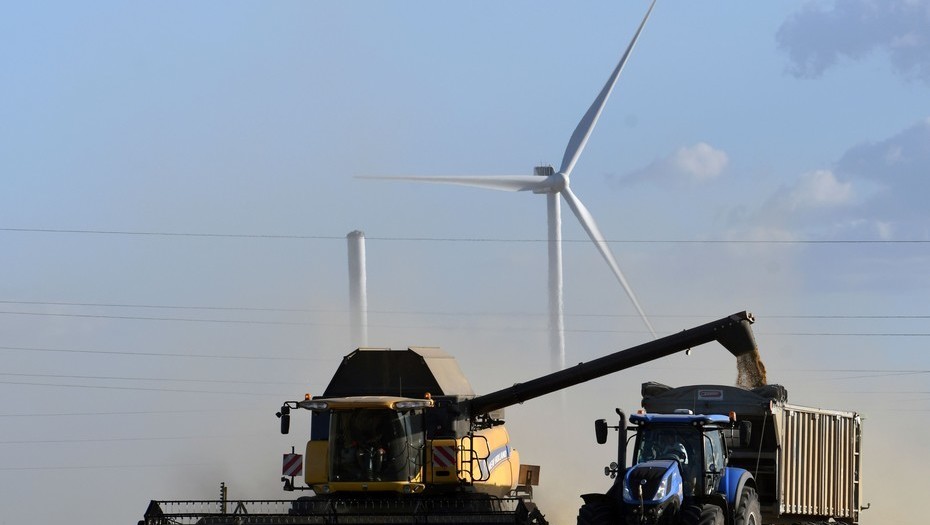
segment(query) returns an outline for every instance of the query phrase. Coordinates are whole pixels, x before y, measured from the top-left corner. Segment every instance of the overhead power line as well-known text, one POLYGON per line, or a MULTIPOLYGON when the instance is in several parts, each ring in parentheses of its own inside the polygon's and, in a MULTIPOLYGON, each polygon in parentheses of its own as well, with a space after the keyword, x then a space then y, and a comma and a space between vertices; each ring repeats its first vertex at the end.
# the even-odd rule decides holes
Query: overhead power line
POLYGON ((8 417, 13 418, 23 417, 28 418, 67 417, 113 416, 142 415, 149 416, 153 415, 219 413, 228 413, 230 412, 241 413, 247 410, 266 410, 258 407, 251 408, 238 405, 236 408, 220 408, 198 409, 172 410, 150 410, 116 411, 74 412, 57 412, 53 413, 45 412, 13 413, 0 414, 0 418, 8 417))
POLYGON ((341 326, 345 324, 338 323, 323 323, 280 321, 245 320, 227 319, 215 319, 191 318, 138 316, 118 315, 88 314, 66 313, 38 312, 0 311, 0 315, 36 316, 82 318, 113 319, 155 321, 190 322, 228 324, 265 325, 288 326, 341 326))
POLYGON ((181 467, 185 468, 194 467, 210 467, 225 466, 219 463, 178 463, 174 464, 168 463, 163 464, 133 464, 111 465, 90 465, 68 466, 40 466, 18 467, 0 467, 0 471, 27 471, 90 470, 131 469, 148 468, 176 468, 181 467))
MULTIPOLYGON (((173 317, 134 315, 96 314, 51 312, 29 312, 2 310, 0 315, 9 315, 29 317, 55 317, 89 319, 108 319, 132 321, 154 321, 188 323, 229 324, 267 326, 313 326, 344 327, 348 325, 348 321, 325 322, 313 321, 280 321, 253 319, 225 319, 190 317, 173 317)), ((919 320, 930 319, 930 315, 765 315, 766 319, 875 320, 919 320)), ((375 310, 369 310, 368 314, 433 316, 448 317, 524 317, 545 318, 545 314, 494 312, 490 313, 470 312, 427 312, 375 310)), ((619 319, 636 317, 631 315, 621 314, 566 314, 566 317, 619 319)), ((400 325, 370 322, 369 326, 387 328, 444 328, 439 325, 400 325)), ((703 316, 679 315, 657 315, 649 315, 654 319, 697 319, 703 316)), ((636 333, 639 331, 621 330, 590 330, 566 329, 566 332, 603 332, 636 333)), ((785 335, 825 335, 823 334, 781 334, 785 335)), ((191 307, 188 309, 205 309, 208 307, 191 307)), ((160 308, 155 305, 148 308, 160 308)), ((324 312, 334 312, 332 309, 324 312)))
POLYGON ((104 376, 82 375, 52 374, 36 374, 20 373, 0 372, 0 376, 15 377, 32 377, 66 379, 81 379, 104 380, 133 381, 164 382, 212 383, 233 384, 272 385, 306 385, 306 382, 266 381, 245 380, 237 379, 227 379, 181 378, 156 378, 121 376, 104 376))
MULTIPOLYGON (((345 241, 345 235, 273 234, 218 233, 202 232, 136 231, 124 230, 39 228, 0 228, 1 232, 22 233, 101 235, 155 237, 177 237, 200 238, 238 239, 299 240, 310 240, 345 241)), ((794 240, 724 239, 613 239, 605 242, 628 244, 774 244, 778 245, 813 244, 928 244, 930 240, 916 239, 901 239, 897 240, 879 239, 840 239, 836 240, 798 239, 794 240)), ((367 241, 410 242, 522 243, 548 243, 549 239, 533 238, 450 237, 365 236, 367 241)), ((588 239, 563 239, 562 243, 589 243, 588 239)))
POLYGON ((244 234, 240 233, 234 234, 211 233, 142 231, 82 229, 31 228, 0 228, 0 231, 10 232, 25 233, 70 234, 100 235, 135 236, 162 237, 222 238, 247 239, 271 239, 294 240, 345 240, 345 236, 308 235, 292 234, 244 234))
MULTIPOLYGON (((344 314, 348 313, 348 308, 302 308, 246 306, 190 305, 166 304, 55 301, 10 300, 0 299, 0 304, 27 306, 148 309, 251 312, 290 313, 323 313, 344 314)), ((530 317, 547 318, 548 314, 543 312, 494 311, 476 312, 472 311, 410 310, 396 310, 368 309, 368 314, 389 315, 410 315, 452 317, 530 317)), ((913 320, 930 319, 930 314, 779 314, 764 314, 764 319, 777 319, 896 320, 913 320)), ((215 322, 236 322, 262 324, 278 324, 274 322, 259 320, 200 319, 188 318, 122 316, 99 315, 105 317, 171 321, 169 320, 215 322)), ((566 313, 565 317, 618 319, 625 318, 638 318, 638 314, 583 313, 566 313)), ((649 317, 668 319, 697 319, 706 318, 705 314, 669 314, 653 313, 649 317)), ((15 315, 54 315, 65 316, 86 314, 65 314, 53 312, 0 312, 15 315)), ((311 324, 295 322, 292 324, 311 324)))
POLYGON ((345 312, 345 309, 320 309, 298 308, 268 307, 226 306, 179 305, 128 303, 104 303, 82 302, 46 301, 0 300, 0 304, 44 306, 85 307, 120 308, 157 309, 196 310, 229 311, 264 312, 286 313, 345 312))
POLYGON ((130 356, 200 358, 211 359, 266 360, 303 361, 335 361, 331 358, 279 356, 269 355, 254 355, 248 356, 234 355, 212 354, 165 352, 114 351, 104 350, 31 347, 21 346, 0 346, 0 350, 35 352, 45 352, 78 353, 112 355, 130 356))
POLYGON ((185 393, 226 395, 261 396, 283 398, 293 394, 275 393, 245 392, 241 391, 220 391, 164 388, 146 387, 137 387, 102 385, 66 384, 0 380, 0 384, 11 385, 32 386, 36 386, 60 388, 73 388, 96 389, 115 390, 138 391, 161 392, 185 393))
POLYGON ((104 438, 73 438, 51 439, 4 440, 0 440, 0 444, 6 445, 17 444, 40 444, 87 443, 132 442, 133 441, 167 441, 208 439, 215 440, 249 437, 266 437, 258 434, 242 434, 236 435, 228 434, 226 435, 207 435, 199 436, 195 435, 185 436, 164 436, 160 437, 156 436, 136 437, 104 438))

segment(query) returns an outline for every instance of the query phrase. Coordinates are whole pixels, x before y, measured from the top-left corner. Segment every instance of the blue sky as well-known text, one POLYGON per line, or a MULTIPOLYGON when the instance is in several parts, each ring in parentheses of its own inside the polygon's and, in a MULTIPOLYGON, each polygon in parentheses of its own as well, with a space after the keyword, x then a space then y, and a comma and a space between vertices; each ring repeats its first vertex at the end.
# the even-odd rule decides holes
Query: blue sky
MULTIPOLYGON (((544 4, 533 2, 252 2, 89 2, 7 3, 0 18, 0 269, 0 393, 8 401, 0 416, 0 523, 98 517, 100 501, 107 501, 104 521, 137 521, 150 498, 215 498, 221 480, 231 484, 231 498, 280 497, 277 455, 300 443, 298 435, 279 437, 273 413, 282 401, 321 391, 340 357, 348 352, 345 233, 358 228, 367 234, 371 344, 381 346, 438 345, 455 354, 479 393, 547 372, 545 321, 545 207, 541 196, 360 180, 357 175, 528 175, 536 163, 558 164, 572 130, 600 89, 648 6, 641 1, 544 4)), ((751 309, 770 380, 786 385, 793 403, 860 411, 866 416, 866 523, 907 523, 920 484, 899 488, 885 482, 912 462, 926 464, 927 358, 930 218, 925 200, 930 162, 930 6, 925 0, 733 3, 660 0, 572 176, 573 189, 593 213, 658 332, 665 334, 740 310, 751 309)), ((542 464, 541 506, 561 522, 572 520, 580 499, 559 489, 571 483, 579 493, 607 489, 599 471, 611 453, 591 446, 590 420, 637 407, 640 382, 732 383, 736 373, 727 353, 708 347, 687 358, 677 356, 508 410, 508 424, 525 461, 542 464), (559 430, 550 431, 555 405, 559 430)), ((568 363, 585 360, 644 341, 648 335, 597 253, 563 206, 568 363)))

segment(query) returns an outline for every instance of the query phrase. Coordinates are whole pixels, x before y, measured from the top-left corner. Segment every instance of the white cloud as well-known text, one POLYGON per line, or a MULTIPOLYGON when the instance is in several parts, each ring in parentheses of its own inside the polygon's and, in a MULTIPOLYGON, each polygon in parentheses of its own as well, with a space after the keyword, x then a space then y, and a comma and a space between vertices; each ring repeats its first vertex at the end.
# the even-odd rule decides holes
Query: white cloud
POLYGON ((890 223, 881 221, 877 221, 875 224, 875 228, 880 238, 884 240, 892 239, 894 232, 893 227, 890 223))
POLYGON ((783 186, 768 198, 756 216, 756 221, 760 227, 771 228, 789 227, 794 228, 803 228, 809 222, 823 227, 825 216, 851 204, 855 193, 851 182, 838 180, 834 172, 827 170, 817 170, 803 174, 790 183, 783 186))
POLYGON ((903 149, 898 145, 891 145, 887 150, 885 156, 885 161, 889 164, 893 164, 904 160, 903 157, 903 149))
POLYGON ((840 160, 838 164, 839 168, 859 176, 876 179, 889 175, 896 170, 904 171, 907 177, 924 178, 925 169, 930 163, 930 118, 919 121, 914 125, 883 141, 864 143, 851 148, 840 160))
POLYGON ((691 146, 684 146, 668 156, 658 159, 645 167, 621 178, 621 182, 633 182, 648 181, 668 183, 673 182, 707 183, 721 176, 729 165, 729 157, 723 150, 719 150, 704 142, 699 142, 691 146))
POLYGON ((744 216, 748 223, 758 228, 774 230, 781 228, 797 232, 799 236, 831 238, 930 239, 930 208, 926 203, 930 190, 930 121, 922 119, 914 125, 883 141, 861 144, 851 148, 829 169, 821 169, 802 174, 773 193, 756 212, 744 216))
POLYGON ((787 204, 790 210, 826 208, 848 204, 851 200, 853 195, 852 184, 848 182, 840 182, 830 170, 819 170, 802 175, 795 186, 790 192, 787 199, 787 204))
POLYGON ((904 76, 930 83, 930 0, 836 0, 830 8, 824 8, 822 3, 810 3, 787 19, 780 28, 776 36, 779 47, 786 51, 791 61, 789 69, 793 74, 803 77, 817 77, 842 58, 858 60, 877 50, 885 51, 896 71, 904 76))
POLYGON ((698 182, 703 182, 719 177, 726 167, 729 160, 727 155, 724 151, 715 149, 703 141, 693 146, 680 148, 671 158, 670 162, 683 174, 698 182))
POLYGON ((924 44, 925 38, 913 32, 910 32, 906 34, 894 37, 888 45, 892 48, 898 48, 902 49, 919 47, 924 44))

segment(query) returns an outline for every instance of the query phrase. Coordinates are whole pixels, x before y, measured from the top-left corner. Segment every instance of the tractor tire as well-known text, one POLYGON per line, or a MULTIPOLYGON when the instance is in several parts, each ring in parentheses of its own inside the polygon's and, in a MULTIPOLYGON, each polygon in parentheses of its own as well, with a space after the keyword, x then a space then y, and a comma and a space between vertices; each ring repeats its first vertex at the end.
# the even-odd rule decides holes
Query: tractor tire
POLYGON ((761 512, 757 492, 751 487, 745 487, 742 492, 738 506, 735 515, 735 525, 762 525, 761 512))
POLYGON ((577 525, 607 525, 612 524, 616 521, 615 519, 613 506, 608 501, 592 501, 581 505, 577 519, 577 525))
POLYGON ((722 510, 719 506, 710 504, 704 505, 687 505, 681 508, 681 521, 682 525, 725 525, 726 521, 722 510))

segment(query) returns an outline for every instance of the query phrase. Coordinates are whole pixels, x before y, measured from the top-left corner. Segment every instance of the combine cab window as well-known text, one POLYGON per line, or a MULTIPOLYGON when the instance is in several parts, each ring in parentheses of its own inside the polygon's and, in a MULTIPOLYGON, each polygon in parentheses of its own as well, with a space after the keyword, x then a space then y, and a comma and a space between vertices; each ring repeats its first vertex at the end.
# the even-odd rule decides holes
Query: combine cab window
POLYGON ((410 481, 419 475, 422 462, 423 448, 422 411, 397 412, 385 409, 355 409, 332 412, 330 431, 330 449, 331 481, 410 481))

